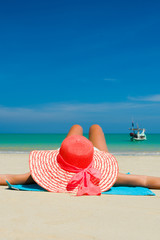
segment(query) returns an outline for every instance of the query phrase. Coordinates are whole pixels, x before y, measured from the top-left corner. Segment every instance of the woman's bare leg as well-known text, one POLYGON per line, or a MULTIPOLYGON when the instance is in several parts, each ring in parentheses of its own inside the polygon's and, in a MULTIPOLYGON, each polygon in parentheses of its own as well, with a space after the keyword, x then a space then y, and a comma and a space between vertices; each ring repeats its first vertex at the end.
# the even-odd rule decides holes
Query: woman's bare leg
POLYGON ((6 180, 10 183, 14 185, 19 184, 30 184, 35 183, 30 174, 30 172, 23 174, 1 174, 0 177, 0 185, 7 185, 6 180))
POLYGON ((109 152, 108 151, 108 150, 104 134, 102 129, 99 125, 95 124, 91 126, 89 130, 89 139, 93 144, 93 145, 101 151, 109 152))
MULTIPOLYGON (((115 184, 117 187, 117 185, 126 186, 138 186, 145 187, 153 189, 160 189, 160 177, 156 177, 139 175, 125 174, 119 173, 115 184)), ((95 124, 96 125, 92 125, 89 132, 89 139, 93 144, 96 147, 100 150, 103 151, 108 152, 108 150, 104 135, 104 134, 101 127, 99 125, 95 124)))
POLYGON ((83 135, 83 129, 80 125, 76 124, 72 126, 69 131, 67 135, 67 137, 73 135, 83 135))

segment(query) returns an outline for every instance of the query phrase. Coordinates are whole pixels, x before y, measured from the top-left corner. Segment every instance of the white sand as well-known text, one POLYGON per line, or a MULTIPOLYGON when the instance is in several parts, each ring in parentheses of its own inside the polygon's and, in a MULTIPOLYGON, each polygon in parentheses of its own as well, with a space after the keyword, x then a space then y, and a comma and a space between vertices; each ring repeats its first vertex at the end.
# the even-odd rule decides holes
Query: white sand
MULTIPOLYGON (((160 240, 160 190, 154 190, 157 196, 120 196, 104 195, 97 197, 92 196, 74 197, 67 194, 57 194, 46 192, 34 192, 12 191, 2 186, 0 189, 0 211, 1 215, 0 222, 0 240, 26 240, 30 239, 39 240, 43 239, 70 240, 87 240, 94 239, 102 240, 106 239, 113 240, 111 239, 150 240, 160 240)), ((124 173, 129 172, 136 174, 144 174, 156 176, 160 176, 160 156, 116 156, 119 163, 120 171, 124 173)), ((28 164, 28 154, 0 154, 0 173, 23 173, 29 171, 28 164)))

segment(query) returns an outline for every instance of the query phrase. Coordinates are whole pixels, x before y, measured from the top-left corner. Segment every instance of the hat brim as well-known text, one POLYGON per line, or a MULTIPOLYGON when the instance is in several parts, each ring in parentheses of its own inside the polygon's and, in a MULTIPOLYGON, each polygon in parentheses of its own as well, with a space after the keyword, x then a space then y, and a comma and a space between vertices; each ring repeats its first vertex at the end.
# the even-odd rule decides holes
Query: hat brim
MULTIPOLYGON (((36 183, 45 189, 51 192, 68 192, 66 189, 68 183, 75 173, 73 173, 63 170, 60 166, 57 161, 57 156, 59 152, 59 150, 53 150, 51 151, 32 151, 30 154, 29 158, 29 162, 30 172, 32 177, 36 183)), ((100 188, 102 193, 103 192, 109 190, 114 184, 117 178, 118 173, 119 169, 118 168, 118 164, 116 158, 112 155, 108 153, 94 150, 94 152, 92 166, 93 167, 101 171, 101 179, 99 183, 100 188)), ((76 188, 71 192, 75 193, 77 192, 77 188, 76 188)))

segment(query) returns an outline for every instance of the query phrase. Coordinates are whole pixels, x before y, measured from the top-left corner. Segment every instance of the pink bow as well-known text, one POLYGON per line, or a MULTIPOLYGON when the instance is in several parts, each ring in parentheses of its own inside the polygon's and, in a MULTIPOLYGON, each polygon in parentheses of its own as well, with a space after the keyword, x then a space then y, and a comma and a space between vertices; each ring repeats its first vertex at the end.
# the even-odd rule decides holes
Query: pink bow
POLYGON ((57 161, 64 170, 77 173, 70 179, 70 180, 67 185, 67 191, 71 191, 72 190, 78 186, 78 189, 77 196, 86 195, 99 195, 101 194, 101 190, 99 186, 95 185, 91 180, 91 177, 96 178, 97 182, 99 182, 101 177, 101 173, 99 170, 92 167, 91 168, 91 163, 87 168, 83 169, 79 168, 67 163, 62 157, 60 154, 57 157, 57 161))
POLYGON ((100 187, 96 185, 91 182, 91 176, 96 178, 96 179, 100 180, 100 175, 101 175, 100 171, 97 170, 91 167, 77 173, 72 177, 68 183, 67 188, 68 191, 72 190, 76 187, 78 186, 78 189, 77 196, 86 195, 100 195, 101 193, 100 187))

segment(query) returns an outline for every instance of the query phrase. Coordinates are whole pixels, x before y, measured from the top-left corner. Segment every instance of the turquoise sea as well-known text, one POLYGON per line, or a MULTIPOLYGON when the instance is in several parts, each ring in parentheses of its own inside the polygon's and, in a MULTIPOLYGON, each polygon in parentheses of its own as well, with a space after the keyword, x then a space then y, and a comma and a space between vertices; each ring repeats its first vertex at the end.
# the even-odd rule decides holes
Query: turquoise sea
MULTIPOLYGON (((61 143, 66 136, 66 134, 0 134, 0 153, 20 153, 29 152, 33 150, 47 150, 56 149, 60 147, 61 143)), ((152 155, 160 155, 160 134, 147 134, 147 141, 135 142, 130 141, 130 139, 129 134, 105 134, 106 139, 109 151, 110 152, 116 155, 152 155)), ((84 136, 88 137, 87 135, 84 136)))

